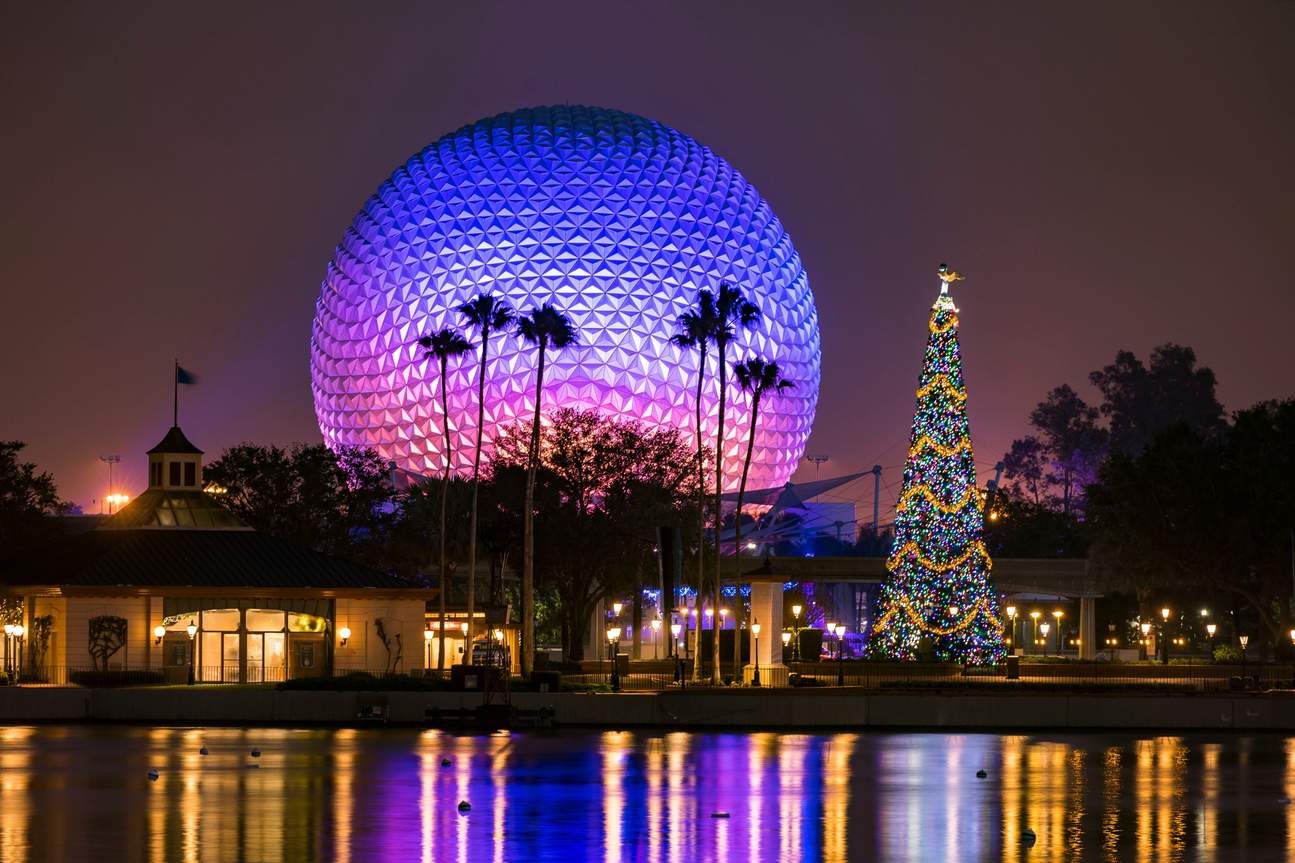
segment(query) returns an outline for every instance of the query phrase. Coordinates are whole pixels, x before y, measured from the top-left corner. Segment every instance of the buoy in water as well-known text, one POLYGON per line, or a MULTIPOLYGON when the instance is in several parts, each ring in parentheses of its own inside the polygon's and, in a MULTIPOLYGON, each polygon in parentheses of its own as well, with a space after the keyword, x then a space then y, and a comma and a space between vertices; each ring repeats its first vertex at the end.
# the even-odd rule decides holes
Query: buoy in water
POLYGON ((447 758, 442 758, 440 763, 442 767, 446 767, 451 766, 451 761, 447 758))
POLYGON ((1027 827, 1022 830, 1021 838, 1022 844, 1029 846, 1033 846, 1037 839, 1035 832, 1031 829, 1027 827))
POLYGON ((987 778, 987 773, 984 769, 979 769, 975 774, 977 778, 987 778))
POLYGON ((722 819, 726 819, 730 818, 730 813, 726 812, 716 812, 711 814, 712 818, 722 819))
POLYGON ((207 747, 204 746, 200 748, 199 753, 200 755, 205 756, 209 754, 209 751, 207 747))
POLYGON ((149 781, 156 781, 159 777, 159 771, 155 769, 150 769, 147 774, 149 781))
POLYGON ((458 811, 464 813, 470 811, 471 807, 470 803, 465 800, 461 800, 458 805, 458 811))
POLYGON ((251 751, 251 756, 254 758, 258 758, 261 756, 261 752, 259 748, 253 748, 251 751))

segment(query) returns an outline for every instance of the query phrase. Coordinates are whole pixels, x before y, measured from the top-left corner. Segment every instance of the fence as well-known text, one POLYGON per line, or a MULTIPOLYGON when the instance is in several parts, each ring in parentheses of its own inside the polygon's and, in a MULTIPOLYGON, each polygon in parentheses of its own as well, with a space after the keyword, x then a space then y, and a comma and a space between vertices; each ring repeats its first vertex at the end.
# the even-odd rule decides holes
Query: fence
MULTIPOLYGON (((1295 667, 1289 664, 1197 665, 1137 663, 1021 662, 1017 676, 1009 677, 1008 666, 966 667, 950 664, 846 661, 792 662, 774 669, 761 668, 764 686, 857 687, 873 690, 914 689, 969 689, 977 691, 1044 690, 1089 690, 1106 688, 1197 691, 1295 689, 1295 667)), ((24 669, 17 683, 27 686, 128 685, 180 685, 189 683, 188 666, 110 668, 107 672, 88 666, 47 666, 36 671, 24 669)), ((617 676, 616 684, 624 691, 656 691, 710 685, 711 665, 705 662, 697 679, 692 678, 693 664, 664 660, 633 662, 617 676)), ((238 665, 232 663, 193 669, 196 684, 278 683, 287 676, 282 668, 261 668, 249 663, 243 680, 238 665)), ((573 683, 611 685, 613 680, 611 661, 586 661, 577 673, 563 673, 562 680, 573 683)), ((383 669, 362 671, 375 677, 437 677, 435 670, 415 669, 390 675, 383 669)), ((346 677, 360 669, 338 668, 319 676, 346 677)), ((732 681, 733 664, 721 664, 722 680, 732 681)), ((0 669, 0 682, 13 682, 15 670, 0 669)))
MULTIPOLYGON (((876 690, 899 689, 963 689, 984 690, 1142 688, 1149 690, 1213 691, 1286 689, 1295 686, 1295 666, 1284 664, 1250 664, 1246 665, 1121 663, 1021 662, 1018 673, 1010 677, 1007 664, 981 667, 966 667, 954 664, 849 661, 792 662, 776 669, 760 669, 764 685, 814 687, 849 686, 876 690)), ((631 663, 629 672, 618 675, 618 688, 628 691, 659 690, 710 684, 711 664, 703 663, 701 674, 694 680, 690 661, 677 672, 674 666, 655 662, 631 663)), ((612 684, 611 663, 585 663, 579 675, 564 675, 563 680, 612 684)), ((722 665, 722 679, 732 680, 732 664, 722 665)))

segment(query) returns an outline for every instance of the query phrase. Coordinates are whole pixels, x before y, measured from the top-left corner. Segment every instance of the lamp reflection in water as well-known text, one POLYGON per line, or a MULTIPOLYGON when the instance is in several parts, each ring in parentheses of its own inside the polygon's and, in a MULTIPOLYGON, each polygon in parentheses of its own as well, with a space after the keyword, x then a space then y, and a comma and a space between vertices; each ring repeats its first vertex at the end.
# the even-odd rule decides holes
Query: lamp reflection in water
POLYGON ((602 734, 600 740, 602 767, 602 796, 604 855, 604 863, 621 863, 621 853, 625 841, 621 831, 625 812, 625 763, 632 738, 628 732, 609 731, 602 734))
POLYGON ((805 737, 800 735, 782 735, 779 740, 777 769, 779 810, 778 824, 779 830, 779 860, 799 860, 806 851, 802 842, 801 830, 803 818, 801 808, 804 795, 805 765, 805 737))
POLYGON ((437 774, 440 757, 440 743, 441 731, 434 729, 428 729, 421 733, 418 740, 419 762, 419 806, 421 863, 433 863, 436 859, 436 841, 437 833, 435 821, 437 797, 436 788, 437 774))
POLYGON ((690 790, 686 786, 688 777, 693 775, 690 754, 691 735, 681 732, 666 734, 668 802, 667 806, 669 829, 669 863, 682 863, 693 859, 692 855, 685 856, 685 849, 693 846, 695 825, 690 790))
POLYGON ((827 863, 845 863, 849 860, 848 845, 848 809, 850 798, 851 761, 858 735, 843 733, 833 736, 823 752, 824 799, 823 804, 823 860, 827 863))

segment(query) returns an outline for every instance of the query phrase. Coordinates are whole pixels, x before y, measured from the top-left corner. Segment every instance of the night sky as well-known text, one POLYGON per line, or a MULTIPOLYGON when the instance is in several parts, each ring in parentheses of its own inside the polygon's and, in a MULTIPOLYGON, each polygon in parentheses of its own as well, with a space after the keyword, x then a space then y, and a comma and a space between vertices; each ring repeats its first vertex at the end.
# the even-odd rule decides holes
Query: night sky
MULTIPOLYGON (((54 473, 64 496, 96 512, 108 479, 99 455, 119 452, 129 494, 145 486, 144 453, 170 426, 172 357, 203 377, 181 396, 181 426, 210 455, 238 442, 319 442, 309 389, 308 342, 314 302, 331 251, 361 205, 395 166, 434 139, 480 117, 524 106, 569 102, 615 107, 662 121, 708 145, 744 173, 770 202, 800 250, 817 300, 824 350, 820 407, 809 452, 831 455, 823 475, 886 466, 884 505, 897 494, 938 261, 947 260, 968 275, 958 294, 976 456, 988 472, 1049 387, 1068 381, 1087 393, 1086 375, 1126 347, 1142 355, 1167 340, 1190 344, 1219 375, 1221 398, 1230 410, 1295 391, 1290 366, 1295 202, 1295 3, 1207 2, 1091 4, 551 3, 8 4, 0 20, 0 190, 0 289, 3 293, 1 438, 27 440, 26 457, 54 473)), ((845 495, 871 504, 870 477, 845 495)))

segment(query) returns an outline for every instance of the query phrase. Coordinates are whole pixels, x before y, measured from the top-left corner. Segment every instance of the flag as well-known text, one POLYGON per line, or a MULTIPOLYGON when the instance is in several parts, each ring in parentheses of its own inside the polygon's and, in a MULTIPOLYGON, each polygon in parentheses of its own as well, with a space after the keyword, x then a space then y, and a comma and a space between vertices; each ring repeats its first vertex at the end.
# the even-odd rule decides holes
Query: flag
POLYGON ((197 375, 190 371, 176 364, 176 384, 194 385, 198 383, 197 375))

